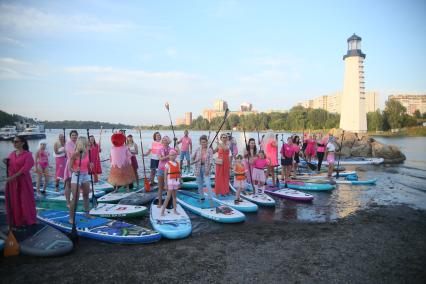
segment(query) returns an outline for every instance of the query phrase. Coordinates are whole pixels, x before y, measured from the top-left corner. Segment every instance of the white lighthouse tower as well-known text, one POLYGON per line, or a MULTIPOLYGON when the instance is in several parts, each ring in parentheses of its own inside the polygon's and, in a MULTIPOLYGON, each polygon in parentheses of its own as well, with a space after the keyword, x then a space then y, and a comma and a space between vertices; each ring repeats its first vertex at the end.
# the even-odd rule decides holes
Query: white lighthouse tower
POLYGON ((348 44, 348 49, 347 54, 343 56, 345 62, 344 85, 341 100, 341 107, 340 128, 349 131, 359 133, 363 133, 367 131, 367 122, 365 108, 365 95, 364 68, 363 63, 366 55, 361 52, 361 37, 354 34, 347 40, 348 44))

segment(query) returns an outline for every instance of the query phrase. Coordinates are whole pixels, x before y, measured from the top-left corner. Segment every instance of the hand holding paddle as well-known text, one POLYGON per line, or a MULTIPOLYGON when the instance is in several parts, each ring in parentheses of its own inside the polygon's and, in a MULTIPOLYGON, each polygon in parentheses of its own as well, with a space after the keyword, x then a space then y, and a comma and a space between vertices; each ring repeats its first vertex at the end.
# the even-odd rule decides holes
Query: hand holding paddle
POLYGON ((92 207, 95 208, 97 207, 97 199, 95 196, 94 189, 93 174, 93 170, 94 168, 92 164, 91 157, 91 151, 90 138, 89 129, 87 129, 87 137, 89 145, 88 151, 90 168, 91 187, 92 193, 92 207))
POLYGON ((79 194, 79 189, 80 173, 81 163, 83 151, 80 151, 79 154, 79 164, 77 174, 77 186, 76 191, 74 196, 74 200, 73 209, 74 207, 73 214, 72 231, 67 235, 74 244, 78 242, 79 238, 76 228, 76 222, 75 217, 76 219, 76 213, 78 201, 77 195, 79 194))
POLYGON ((144 177, 144 182, 145 192, 149 192, 150 190, 150 184, 148 180, 146 175, 146 171, 144 157, 143 145, 142 140, 141 131, 139 128, 139 133, 141 144, 141 152, 143 165, 144 177))
MULTIPOLYGON (((6 189, 8 194, 7 199, 8 203, 9 221, 9 229, 8 235, 5 241, 4 254, 5 257, 14 256, 19 254, 19 244, 14 235, 12 231, 13 223, 13 214, 11 206, 10 198, 11 198, 10 194, 10 190, 7 186, 7 180, 6 185, 6 189)), ((6 165, 6 176, 9 177, 8 171, 9 165, 9 159, 5 159, 6 165)))

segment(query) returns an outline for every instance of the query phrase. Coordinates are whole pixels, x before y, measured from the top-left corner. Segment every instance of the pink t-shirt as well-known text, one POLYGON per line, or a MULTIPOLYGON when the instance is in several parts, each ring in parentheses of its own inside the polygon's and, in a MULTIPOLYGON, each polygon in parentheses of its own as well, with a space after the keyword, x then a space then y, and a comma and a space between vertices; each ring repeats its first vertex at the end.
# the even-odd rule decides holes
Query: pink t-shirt
POLYGON ((261 169, 267 168, 265 167, 268 166, 269 162, 267 159, 263 159, 257 158, 259 159, 256 159, 253 163, 254 168, 261 169))
POLYGON ((297 153, 300 151, 300 146, 299 146, 295 144, 293 144, 294 152, 297 153))
POLYGON ((280 153, 287 158, 292 158, 295 151, 294 147, 292 146, 294 145, 284 144, 281 149, 280 153))
POLYGON ((321 144, 324 146, 318 146, 317 148, 317 152, 325 152, 325 147, 327 144, 328 139, 329 138, 325 137, 324 138, 320 140, 319 144, 321 144))
POLYGON ((181 151, 189 151, 189 146, 191 145, 192 147, 192 142, 191 138, 185 136, 180 140, 182 144, 181 151))

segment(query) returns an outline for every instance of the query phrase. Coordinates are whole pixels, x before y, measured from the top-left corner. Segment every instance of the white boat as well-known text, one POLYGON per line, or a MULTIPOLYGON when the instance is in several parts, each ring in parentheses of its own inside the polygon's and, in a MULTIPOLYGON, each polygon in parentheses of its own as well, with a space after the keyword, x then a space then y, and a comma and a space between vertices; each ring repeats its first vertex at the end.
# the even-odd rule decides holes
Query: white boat
POLYGON ((0 129, 0 141, 4 141, 11 140, 17 135, 16 126, 14 126, 6 125, 5 127, 1 128, 0 129))
POLYGON ((28 140, 37 139, 44 139, 46 138, 44 126, 43 124, 29 125, 28 123, 27 126, 24 130, 24 131, 18 133, 19 138, 20 137, 23 137, 28 140))

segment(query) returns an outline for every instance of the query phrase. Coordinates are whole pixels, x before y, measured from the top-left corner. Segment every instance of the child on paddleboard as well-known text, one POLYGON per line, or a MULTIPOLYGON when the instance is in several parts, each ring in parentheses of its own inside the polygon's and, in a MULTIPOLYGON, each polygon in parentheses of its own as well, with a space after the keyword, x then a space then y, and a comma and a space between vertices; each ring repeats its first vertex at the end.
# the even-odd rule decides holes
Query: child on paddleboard
POLYGON ((180 164, 176 161, 177 153, 175 149, 171 149, 168 156, 170 160, 166 163, 164 172, 165 188, 167 191, 167 195, 166 199, 162 205, 161 216, 165 216, 165 209, 169 203, 171 196, 173 199, 173 206, 174 214, 180 215, 179 214, 176 209, 177 208, 176 199, 176 191, 180 188, 181 182, 181 177, 180 164))
POLYGON ((271 162, 270 161, 266 156, 264 151, 260 150, 257 157, 258 157, 253 163, 253 182, 256 188, 257 188, 257 192, 254 192, 255 197, 258 194, 262 194, 264 193, 266 178, 265 174, 265 170, 269 167, 271 162))
POLYGON ((48 181, 48 174, 49 176, 48 169, 49 164, 48 160, 49 158, 49 154, 46 150, 47 143, 46 140, 41 140, 39 143, 39 148, 35 154, 35 161, 37 176, 36 188, 38 196, 39 195, 45 192, 48 181), (40 191, 40 185, 42 177, 44 175, 43 191, 40 191))
POLYGON ((246 177, 245 172, 246 170, 244 165, 242 161, 242 155, 237 155, 235 159, 234 172, 235 175, 234 180, 234 187, 237 189, 236 196, 234 203, 237 204, 242 201, 240 197, 240 193, 243 191, 245 194, 245 188, 246 182, 245 184, 246 177))

